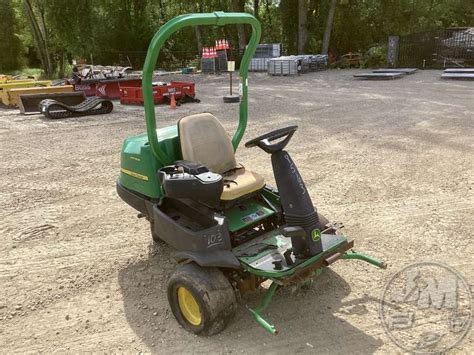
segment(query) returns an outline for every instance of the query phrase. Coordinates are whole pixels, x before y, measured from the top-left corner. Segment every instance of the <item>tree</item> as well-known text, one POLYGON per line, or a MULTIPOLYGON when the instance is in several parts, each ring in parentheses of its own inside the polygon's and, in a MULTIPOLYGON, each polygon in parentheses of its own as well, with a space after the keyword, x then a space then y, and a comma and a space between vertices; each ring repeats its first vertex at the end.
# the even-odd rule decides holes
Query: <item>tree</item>
MULTIPOLYGON (((4 71, 20 66, 22 61, 32 66, 42 66, 48 77, 62 74, 65 64, 73 58, 93 58, 96 64, 111 65, 131 63, 137 70, 141 67, 150 41, 154 34, 165 22, 181 14, 196 12, 231 11, 254 13, 262 25, 261 43, 282 43, 286 54, 328 52, 329 45, 340 53, 351 51, 364 52, 373 47, 381 48, 386 42, 389 35, 402 35, 451 27, 472 26, 474 1, 458 0, 339 0, 208 0, 197 1, 181 0, 80 0, 76 1, 54 0, 0 0, 0 69, 4 71)), ((186 65, 195 65, 195 59, 203 46, 212 46, 216 39, 226 38, 243 52, 249 36, 249 25, 219 27, 205 26, 183 29, 173 34, 165 44, 160 54, 158 64, 161 68, 170 69, 186 65)), ((235 58, 238 62, 238 54, 234 52, 235 58)))
POLYGON ((255 16, 258 20, 259 18, 259 9, 260 5, 259 0, 253 0, 253 12, 254 18, 255 16))
MULTIPOLYGON (((241 25, 237 25, 238 36, 238 40, 240 53, 244 51, 247 44, 247 38, 245 29, 244 25, 239 24, 241 25)), ((232 4, 234 12, 245 12, 245 0, 232 0, 232 4)))
MULTIPOLYGON (((197 48, 199 53, 202 53, 203 44, 201 27, 200 26, 196 26, 194 27, 195 31, 196 40, 197 48)), ((198 2, 200 3, 196 3, 196 12, 203 12, 203 6, 202 2, 198 2)))
POLYGON ((22 46, 19 38, 16 32, 17 27, 16 24, 15 14, 13 9, 11 0, 0 0, 0 32, 2 35, 2 39, 0 42, 0 73, 18 69, 21 65, 20 59, 22 46))
POLYGON ((326 25, 323 38, 322 50, 322 54, 328 54, 330 40, 333 23, 334 17, 335 12, 337 4, 337 0, 331 0, 331 2, 327 18, 326 25))
POLYGON ((285 49, 286 49, 287 54, 294 54, 297 52, 298 34, 298 11, 297 2, 293 0, 281 0, 279 6, 281 18, 281 40, 285 49))
POLYGON ((298 0, 298 54, 305 54, 306 45, 307 41, 307 20, 308 4, 307 0, 298 0))
POLYGON ((27 17, 33 33, 34 40, 46 77, 51 78, 53 75, 53 66, 49 49, 48 42, 49 40, 45 20, 45 12, 42 2, 35 0, 24 0, 24 5, 27 17))

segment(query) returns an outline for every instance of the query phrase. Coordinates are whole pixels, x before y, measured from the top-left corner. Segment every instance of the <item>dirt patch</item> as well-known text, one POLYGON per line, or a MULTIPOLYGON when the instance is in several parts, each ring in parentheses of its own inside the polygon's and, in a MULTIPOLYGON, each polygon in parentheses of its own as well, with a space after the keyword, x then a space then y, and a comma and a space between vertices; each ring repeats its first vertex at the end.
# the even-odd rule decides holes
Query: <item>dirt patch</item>
MULTIPOLYGON (((266 314, 281 330, 277 337, 270 337, 251 319, 243 305, 258 305, 259 295, 243 300, 235 319, 222 334, 209 338, 195 337, 180 328, 169 311, 164 284, 175 264, 170 248, 152 246, 147 223, 117 197, 115 190, 121 145, 125 137, 145 131, 142 107, 116 105, 113 114, 47 122, 39 116, 21 116, 17 110, 0 109, 0 190, 0 232, 3 238, 0 247, 0 347, 5 352, 108 351, 172 353, 187 352, 256 352, 383 353, 400 351, 384 333, 377 313, 383 286, 392 274, 408 263, 418 261, 440 261, 453 267, 473 284, 474 156, 474 87, 472 82, 440 81, 440 71, 423 71, 399 80, 383 82, 355 81, 350 70, 314 73, 295 78, 270 77, 265 74, 250 74, 249 124, 244 141, 283 125, 298 124, 299 128, 288 148, 299 167, 316 205, 329 219, 345 222, 345 234, 355 239, 356 248, 388 261, 389 269, 383 271, 357 261, 338 262, 317 279, 309 289, 283 289, 278 292, 266 314)), ((195 112, 212 111, 231 133, 236 128, 238 105, 222 103, 222 95, 227 93, 227 77, 184 76, 196 82, 200 104, 186 104, 173 111, 164 106, 156 107, 158 126, 172 125, 180 116, 195 112)), ((274 186, 268 155, 255 149, 242 148, 237 151, 240 161, 263 175, 274 186)), ((472 336, 468 335, 456 351, 470 353, 474 351, 472 336)))

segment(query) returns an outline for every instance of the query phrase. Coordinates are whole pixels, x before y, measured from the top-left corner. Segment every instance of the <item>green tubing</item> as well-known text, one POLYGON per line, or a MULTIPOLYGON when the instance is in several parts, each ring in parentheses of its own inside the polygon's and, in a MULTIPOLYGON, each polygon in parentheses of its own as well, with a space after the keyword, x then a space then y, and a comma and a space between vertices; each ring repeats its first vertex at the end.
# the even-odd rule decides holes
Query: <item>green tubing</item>
POLYGON ((273 281, 269 288, 264 297, 261 305, 255 309, 248 308, 248 309, 258 324, 271 334, 276 334, 277 332, 275 326, 269 323, 262 317, 261 312, 267 308, 278 286, 279 285, 274 282, 273 281))
POLYGON ((387 268, 387 264, 382 261, 378 260, 378 259, 362 253, 356 252, 352 250, 344 254, 342 258, 345 259, 356 259, 364 261, 383 269, 387 268))
POLYGON ((236 150, 242 138, 246 128, 248 112, 248 100, 247 77, 249 64, 261 36, 261 27, 259 22, 252 15, 245 13, 233 13, 216 12, 212 13, 205 13, 189 14, 178 16, 164 24, 155 35, 150 43, 143 68, 142 89, 144 100, 144 105, 148 139, 153 153, 158 160, 163 166, 172 163, 172 158, 168 156, 159 148, 157 139, 155 109, 152 90, 153 71, 157 61, 160 50, 166 40, 175 32, 187 26, 208 25, 219 26, 231 24, 249 24, 252 28, 252 34, 247 48, 241 61, 240 70, 240 76, 242 88, 241 93, 242 96, 240 105, 239 124, 232 140, 234 150, 236 150))
POLYGON ((275 335, 277 332, 275 326, 269 323, 256 311, 250 308, 249 309, 249 310, 256 322, 263 328, 268 332, 273 335, 275 335))

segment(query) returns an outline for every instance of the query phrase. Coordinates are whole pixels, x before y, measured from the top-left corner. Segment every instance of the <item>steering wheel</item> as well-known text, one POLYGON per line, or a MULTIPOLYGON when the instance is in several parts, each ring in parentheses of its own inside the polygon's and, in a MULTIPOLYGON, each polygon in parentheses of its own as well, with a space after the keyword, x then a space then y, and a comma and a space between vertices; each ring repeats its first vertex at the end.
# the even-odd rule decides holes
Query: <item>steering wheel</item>
POLYGON ((249 148, 256 146, 260 148, 266 152, 270 154, 277 152, 285 148, 285 147, 289 142, 293 135, 296 131, 298 127, 297 125, 294 125, 279 129, 278 129, 257 137, 245 143, 245 147, 249 148), (284 139, 272 144, 270 142, 284 137, 284 139))

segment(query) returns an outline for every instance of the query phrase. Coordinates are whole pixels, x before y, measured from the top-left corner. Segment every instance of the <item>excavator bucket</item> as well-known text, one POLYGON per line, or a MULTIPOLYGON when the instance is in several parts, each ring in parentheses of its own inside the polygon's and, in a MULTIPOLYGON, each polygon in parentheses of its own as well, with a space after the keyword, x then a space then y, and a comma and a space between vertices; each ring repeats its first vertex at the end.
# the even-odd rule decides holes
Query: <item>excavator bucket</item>
POLYGON ((24 80, 17 80, 7 81, 4 83, 0 83, 0 90, 7 90, 17 88, 24 88, 40 86, 50 86, 53 82, 49 80, 40 81, 36 81, 32 79, 26 79, 24 80))
POLYGON ((72 85, 68 85, 64 86, 54 86, 40 87, 18 88, 0 91, 0 97, 4 105, 16 107, 19 105, 20 95, 31 94, 61 93, 69 92, 73 92, 74 90, 72 85))
POLYGON ((66 105, 70 106, 74 106, 79 104, 86 100, 86 96, 84 92, 80 91, 73 91, 75 92, 57 93, 49 93, 27 94, 21 94, 18 105, 20 110, 21 114, 40 114, 39 104, 42 100, 49 99, 55 100, 66 105))
POLYGON ((3 84, 16 83, 20 83, 35 82, 35 79, 13 79, 6 76, 0 76, 0 85, 3 84))

